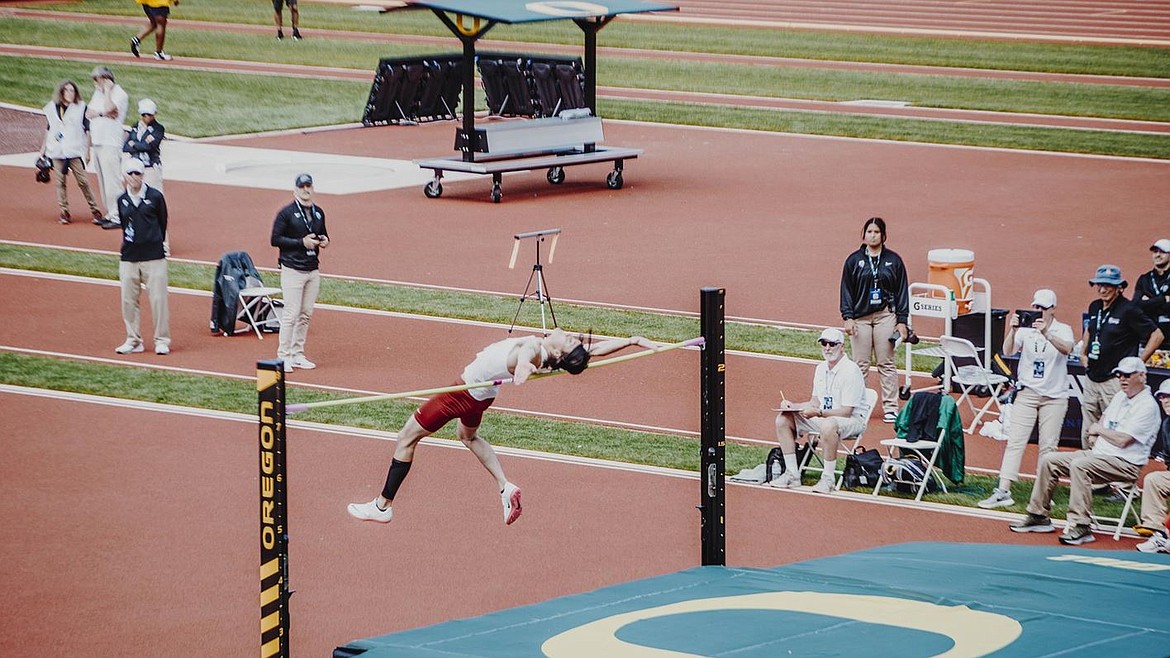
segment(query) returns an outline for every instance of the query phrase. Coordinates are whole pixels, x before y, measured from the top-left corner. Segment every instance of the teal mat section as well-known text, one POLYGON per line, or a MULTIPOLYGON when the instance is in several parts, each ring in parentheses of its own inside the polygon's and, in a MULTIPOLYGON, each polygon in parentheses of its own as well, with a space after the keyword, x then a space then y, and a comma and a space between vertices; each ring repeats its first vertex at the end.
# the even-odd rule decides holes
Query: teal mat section
POLYGON ((702 567, 473 618, 352 642, 335 650, 334 657, 401 658, 535 657, 676 658, 687 656, 758 658, 782 656, 854 656, 902 658, 945 656, 1166 658, 1170 653, 1170 556, 1129 552, 973 544, 915 543, 880 548, 769 569, 702 567))

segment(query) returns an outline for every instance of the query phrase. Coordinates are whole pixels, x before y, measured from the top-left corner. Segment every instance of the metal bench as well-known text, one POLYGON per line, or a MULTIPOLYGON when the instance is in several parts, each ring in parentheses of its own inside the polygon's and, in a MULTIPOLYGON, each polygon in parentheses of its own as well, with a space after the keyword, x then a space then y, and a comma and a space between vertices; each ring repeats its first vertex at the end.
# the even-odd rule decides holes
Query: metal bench
POLYGON ((644 151, 640 149, 596 146, 603 138, 601 118, 589 116, 580 118, 558 117, 490 124, 475 129, 475 143, 469 146, 458 132, 456 148, 464 152, 483 153, 477 159, 467 160, 463 155, 419 160, 414 161, 420 168, 433 170, 434 178, 424 186, 424 194, 429 198, 438 198, 442 193, 442 178, 445 170, 493 176, 491 200, 497 203, 502 199, 502 173, 547 169, 546 178, 552 184, 561 184, 565 179, 564 167, 601 162, 613 162, 614 169, 606 177, 607 188, 617 190, 624 185, 622 173, 625 160, 638 158, 644 151))

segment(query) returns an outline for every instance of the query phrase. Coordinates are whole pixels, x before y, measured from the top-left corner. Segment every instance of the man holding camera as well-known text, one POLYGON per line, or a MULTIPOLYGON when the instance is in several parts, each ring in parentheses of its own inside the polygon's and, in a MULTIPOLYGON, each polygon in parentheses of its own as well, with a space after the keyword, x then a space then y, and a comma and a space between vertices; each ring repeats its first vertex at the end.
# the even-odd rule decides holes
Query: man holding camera
POLYGON ((275 219, 271 237, 271 245, 280 249, 279 263, 281 272, 281 284, 284 307, 280 325, 278 358, 283 359, 285 372, 291 372, 296 368, 311 370, 317 366, 306 357, 304 352, 308 329, 320 284, 318 252, 330 244, 325 221, 325 213, 314 201, 313 177, 304 172, 295 178, 294 201, 280 210, 275 219))
POLYGON ((1067 373, 1067 357, 1073 348, 1074 336, 1071 326, 1055 319, 1056 295, 1052 290, 1040 289, 1035 292, 1032 302, 1032 311, 1013 314, 1004 338, 1003 354, 1020 353, 1017 380, 1020 387, 1012 408, 1008 438, 1000 469, 998 486, 989 497, 977 503, 984 510, 1014 505, 1010 490, 1011 483, 1017 480, 1024 449, 1035 426, 1039 425, 1039 448, 1038 463, 1048 453, 1056 450, 1068 405, 1069 387, 1067 373))

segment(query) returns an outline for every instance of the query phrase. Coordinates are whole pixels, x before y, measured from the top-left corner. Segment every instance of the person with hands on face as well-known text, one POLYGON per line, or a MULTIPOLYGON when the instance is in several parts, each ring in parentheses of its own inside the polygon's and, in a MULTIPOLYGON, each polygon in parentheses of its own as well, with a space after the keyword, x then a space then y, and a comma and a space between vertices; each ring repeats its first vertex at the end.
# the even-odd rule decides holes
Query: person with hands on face
POLYGON ((1003 354, 1020 353, 1017 372, 1019 388, 1012 410, 1007 441, 1000 469, 998 486, 989 497, 979 502, 978 506, 985 509, 1008 507, 1014 504, 1010 491, 1011 483, 1017 480, 1024 450, 1035 427, 1039 426, 1039 460, 1057 448, 1068 405, 1069 389, 1067 362, 1074 345, 1074 335, 1071 327, 1055 318, 1056 296, 1052 290, 1040 289, 1035 292, 1032 302, 1033 311, 1040 313, 1028 326, 1021 326, 1021 316, 1012 313, 1003 343, 1003 354))
POLYGON ((884 423, 895 423, 898 410, 898 390, 897 368, 894 360, 896 339, 908 339, 909 297, 907 272, 901 257, 885 246, 887 234, 885 221, 879 217, 871 217, 863 225, 863 243, 859 249, 848 256, 844 263, 840 287, 840 309, 845 334, 850 336, 853 357, 863 376, 867 374, 872 363, 876 363, 879 373, 884 423))
POLYGON ((119 217, 118 200, 123 192, 122 149, 126 136, 124 125, 129 103, 129 96, 122 87, 116 84, 113 73, 107 66, 96 66, 91 74, 96 89, 84 114, 90 123, 90 131, 95 168, 106 212, 104 220, 93 222, 105 229, 115 229, 119 227, 119 217))
POLYGON ((278 358, 284 360, 284 372, 291 372, 296 368, 308 370, 317 366, 305 356, 305 346, 309 325, 320 286, 319 252, 330 244, 324 210, 315 203, 313 181, 311 174, 303 173, 295 178, 294 200, 279 211, 274 221, 271 237, 271 245, 280 249, 279 260, 283 305, 279 337, 278 358))
POLYGON ((844 345, 845 337, 839 329, 829 328, 823 331, 818 339, 824 360, 817 366, 813 377, 812 398, 800 404, 782 400, 775 423, 777 439, 785 462, 785 472, 770 482, 770 486, 781 488, 795 488, 801 485, 795 442, 798 434, 819 433, 824 467, 820 479, 811 490, 818 493, 830 493, 835 489, 837 455, 840 440, 858 436, 864 431, 868 417, 868 411, 864 406, 864 378, 858 366, 845 355, 844 345))

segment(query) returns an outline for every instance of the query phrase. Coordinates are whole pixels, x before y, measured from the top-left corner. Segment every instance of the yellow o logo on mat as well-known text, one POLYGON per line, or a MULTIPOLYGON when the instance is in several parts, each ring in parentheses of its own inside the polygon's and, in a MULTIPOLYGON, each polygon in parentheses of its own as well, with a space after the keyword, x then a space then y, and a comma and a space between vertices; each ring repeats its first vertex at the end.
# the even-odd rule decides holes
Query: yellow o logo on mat
POLYGON ((551 0, 539 2, 530 2, 525 5, 526 10, 536 13, 564 17, 576 17, 601 16, 609 13, 609 8, 604 5, 573 0, 551 0))
POLYGON ((891 597, 813 592, 768 592, 745 595, 691 600, 607 617, 561 633, 547 640, 540 649, 549 658, 588 658, 601 655, 611 658, 696 658, 697 654, 693 654, 631 644, 615 637, 621 628, 633 622, 686 613, 726 610, 773 610, 811 613, 939 634, 950 638, 955 645, 936 658, 972 658, 985 655, 1006 647, 1017 639, 1023 629, 1016 620, 1003 615, 972 610, 964 606, 948 606, 891 597))

